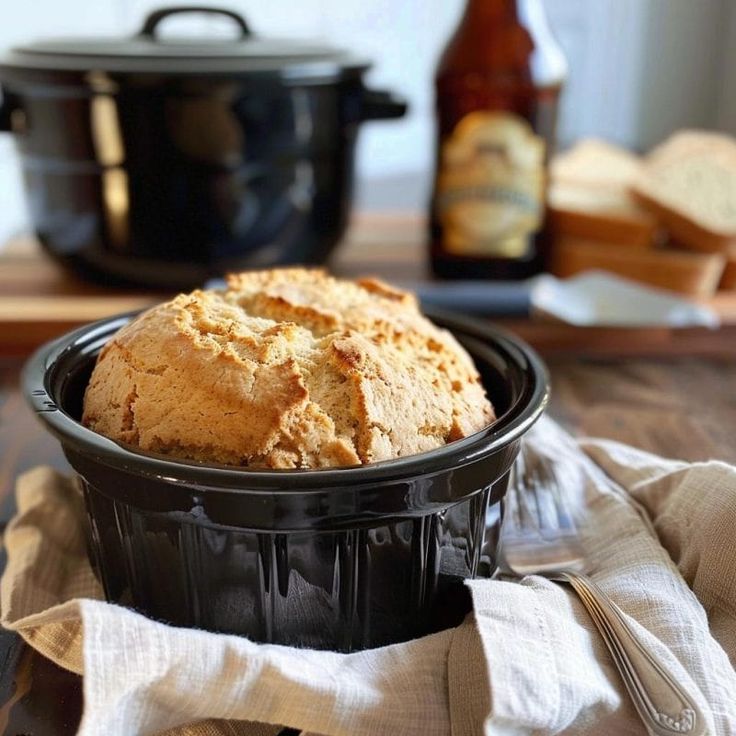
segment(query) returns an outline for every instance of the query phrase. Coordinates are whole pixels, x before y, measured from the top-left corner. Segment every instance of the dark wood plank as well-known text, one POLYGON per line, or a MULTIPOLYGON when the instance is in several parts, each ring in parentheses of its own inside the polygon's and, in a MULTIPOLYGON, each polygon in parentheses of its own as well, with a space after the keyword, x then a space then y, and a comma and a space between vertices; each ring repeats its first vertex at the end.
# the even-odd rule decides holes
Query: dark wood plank
POLYGON ((736 360, 736 324, 725 324, 717 330, 702 328, 670 328, 666 327, 646 328, 578 327, 560 323, 529 320, 499 320, 499 323, 522 338, 546 357, 566 356, 576 359, 582 356, 605 358, 611 360, 646 358, 658 359, 663 358, 698 357, 736 360))
POLYGON ((0 502, 10 494, 15 480, 19 474, 39 464, 50 464, 62 470, 68 470, 68 465, 55 438, 45 431, 23 399, 20 390, 20 373, 25 359, 12 357, 0 357, 0 502))
POLYGON ((82 695, 81 678, 60 668, 28 647, 17 634, 0 629, 0 671, 3 676, 0 680, 0 733, 11 736, 72 736, 77 730, 81 718, 83 699, 82 695), (5 677, 6 673, 14 673, 12 678, 5 677))
POLYGON ((699 462, 713 458, 736 463, 736 446, 733 442, 733 429, 736 425, 736 364, 728 361, 681 357, 673 360, 607 360, 563 358, 548 360, 552 381, 551 415, 577 436, 597 436, 621 441, 664 456, 699 462))

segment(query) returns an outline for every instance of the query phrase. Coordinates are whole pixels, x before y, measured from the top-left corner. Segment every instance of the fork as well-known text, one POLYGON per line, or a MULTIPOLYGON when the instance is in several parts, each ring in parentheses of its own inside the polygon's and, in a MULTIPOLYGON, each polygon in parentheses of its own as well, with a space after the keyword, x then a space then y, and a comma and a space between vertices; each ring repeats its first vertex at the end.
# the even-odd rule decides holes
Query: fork
POLYGON ((585 575, 586 559, 574 519, 567 509, 560 485, 548 461, 533 455, 523 444, 504 501, 498 554, 500 573, 520 578, 532 574, 542 575, 550 579, 570 584, 589 613, 610 652, 635 707, 649 733, 655 736, 667 736, 676 733, 698 736, 705 733, 706 721, 696 703, 678 684, 666 667, 632 629, 621 610, 595 582, 585 575))

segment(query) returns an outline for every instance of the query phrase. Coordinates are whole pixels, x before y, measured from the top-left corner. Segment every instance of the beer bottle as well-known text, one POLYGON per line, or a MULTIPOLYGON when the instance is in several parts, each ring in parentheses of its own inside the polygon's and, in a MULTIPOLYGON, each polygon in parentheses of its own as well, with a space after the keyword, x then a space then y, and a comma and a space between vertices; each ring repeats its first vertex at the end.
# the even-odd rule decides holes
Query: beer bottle
POLYGON ((442 54, 435 77, 437 122, 436 172, 431 204, 430 225, 432 271, 440 277, 460 278, 520 279, 542 270, 545 256, 544 224, 547 156, 553 148, 558 100, 566 73, 566 62, 549 29, 541 0, 469 0, 458 27, 442 54))

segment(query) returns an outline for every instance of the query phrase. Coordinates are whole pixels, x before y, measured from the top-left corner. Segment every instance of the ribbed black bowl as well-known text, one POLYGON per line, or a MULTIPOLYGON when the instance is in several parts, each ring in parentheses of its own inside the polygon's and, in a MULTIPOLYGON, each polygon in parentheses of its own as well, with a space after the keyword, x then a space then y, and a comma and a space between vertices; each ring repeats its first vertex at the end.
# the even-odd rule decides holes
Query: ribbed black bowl
POLYGON ((521 438, 541 414, 548 398, 547 374, 537 355, 524 343, 482 322, 429 312, 436 323, 451 330, 474 358, 500 419, 473 435, 424 454, 358 467, 340 469, 265 471, 181 461, 127 448, 80 425, 83 395, 97 354, 108 339, 131 318, 129 314, 101 321, 72 332, 41 348, 26 365, 23 380, 26 397, 50 431, 59 438, 67 458, 79 476, 88 512, 90 557, 108 599, 172 624, 245 635, 253 640, 327 649, 354 650, 405 640, 452 622, 462 613, 462 580, 476 575, 484 540, 486 510, 501 500, 521 438))

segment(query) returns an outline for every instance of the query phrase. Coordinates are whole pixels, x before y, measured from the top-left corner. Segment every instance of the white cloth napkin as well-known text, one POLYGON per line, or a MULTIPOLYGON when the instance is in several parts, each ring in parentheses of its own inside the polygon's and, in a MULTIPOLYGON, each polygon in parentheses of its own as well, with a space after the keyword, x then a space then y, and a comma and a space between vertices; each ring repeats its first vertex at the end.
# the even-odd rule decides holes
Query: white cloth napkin
MULTIPOLYGON (((282 725, 329 736, 527 734, 640 734, 645 733, 609 656, 588 615, 569 588, 532 575, 520 582, 478 579, 469 583, 475 610, 460 627, 402 644, 350 655, 256 644, 242 638, 170 627, 105 602, 84 554, 81 501, 73 483, 48 469, 38 469, 18 479, 19 513, 7 529, 8 564, 0 585, 3 626, 17 630, 33 646, 62 665, 84 674, 84 713, 79 732, 82 736, 152 734, 172 729, 178 734, 275 734, 282 725)), ((532 450, 552 458, 556 472, 574 497, 584 497, 590 510, 585 539, 593 576, 708 713, 710 734, 736 733, 736 549, 736 468, 717 462, 690 464, 666 460, 610 441, 574 441, 547 418, 537 425, 527 440, 532 450)))

